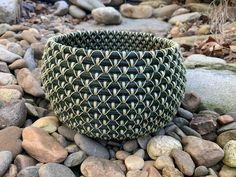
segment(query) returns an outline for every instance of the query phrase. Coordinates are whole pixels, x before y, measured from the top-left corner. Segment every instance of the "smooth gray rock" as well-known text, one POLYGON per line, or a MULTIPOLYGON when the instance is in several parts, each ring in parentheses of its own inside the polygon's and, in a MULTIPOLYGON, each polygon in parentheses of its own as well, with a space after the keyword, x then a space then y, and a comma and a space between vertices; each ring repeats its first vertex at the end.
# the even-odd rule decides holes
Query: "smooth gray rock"
POLYGON ((29 166, 31 167, 27 167, 21 170, 17 175, 17 177, 39 177, 39 167, 33 166, 29 166))
POLYGON ((67 167, 63 165, 55 163, 48 163, 40 167, 39 172, 39 176, 42 177, 76 177, 72 171, 67 167))
POLYGON ((106 159, 109 159, 109 153, 107 149, 103 146, 94 140, 84 135, 77 133, 74 138, 75 143, 84 151, 90 156, 94 156, 99 157, 106 159))
POLYGON ((0 86, 13 85, 17 84, 17 81, 14 75, 10 73, 8 73, 0 72, 0 86))
POLYGON ((11 24, 16 23, 17 18, 21 17, 20 16, 20 2, 22 1, 16 0, 1 0, 0 3, 0 23, 6 23, 11 24))
POLYGON ((71 3, 79 7, 80 7, 85 10, 92 11, 92 10, 100 7, 104 7, 104 5, 101 1, 97 0, 70 0, 71 3))
POLYGON ((87 157, 85 152, 80 150, 80 151, 70 154, 65 160, 64 163, 65 166, 69 167, 73 167, 78 165, 82 163, 85 159, 87 157))
POLYGON ((21 58, 22 57, 9 51, 4 48, 0 47, 0 61, 5 61, 3 62, 11 63, 15 61, 16 60, 21 58))
POLYGON ((187 80, 187 91, 192 91, 201 96, 201 99, 204 106, 211 110, 216 109, 214 108, 219 108, 226 112, 230 112, 235 111, 236 107, 236 100, 235 102, 236 95, 236 91, 232 88, 236 88, 236 73, 231 71, 223 70, 209 70, 200 68, 198 69, 188 69, 186 74, 187 80))
POLYGON ((63 135, 65 138, 71 141, 74 141, 74 137, 76 133, 75 131, 64 125, 63 125, 59 127, 58 126, 58 130, 59 134, 63 135))
POLYGON ((4 23, 2 24, 0 24, 0 37, 2 35, 12 27, 8 24, 4 23))
POLYGON ((173 25, 177 23, 178 22, 182 22, 182 23, 194 20, 198 20, 196 19, 200 18, 201 14, 198 12, 190 12, 192 13, 183 14, 172 17, 169 21, 169 23, 173 24, 173 25))
POLYGON ((62 16, 67 14, 69 10, 69 6, 66 1, 58 1, 55 3, 56 9, 57 10, 53 13, 58 16, 62 16))
POLYGON ((29 69, 30 71, 31 69, 31 71, 37 67, 37 65, 34 58, 34 52, 32 48, 31 47, 27 49, 24 55, 24 60, 25 60, 27 65, 29 69))
POLYGON ((85 17, 86 16, 86 12, 78 7, 74 5, 71 5, 69 8, 69 13, 72 17, 80 19, 85 17))
POLYGON ((123 17, 122 23, 119 25, 107 25, 105 26, 101 24, 97 24, 95 20, 89 20, 85 22, 81 22, 80 25, 78 25, 76 26, 76 30, 112 30, 125 31, 144 32, 150 32, 155 34, 159 36, 163 36, 166 35, 169 30, 171 26, 170 24, 160 20, 154 18, 144 19, 133 19, 125 18, 123 17))
POLYGON ((13 159, 12 154, 10 151, 0 151, 0 176, 2 176, 7 170, 11 163, 12 159, 13 159))

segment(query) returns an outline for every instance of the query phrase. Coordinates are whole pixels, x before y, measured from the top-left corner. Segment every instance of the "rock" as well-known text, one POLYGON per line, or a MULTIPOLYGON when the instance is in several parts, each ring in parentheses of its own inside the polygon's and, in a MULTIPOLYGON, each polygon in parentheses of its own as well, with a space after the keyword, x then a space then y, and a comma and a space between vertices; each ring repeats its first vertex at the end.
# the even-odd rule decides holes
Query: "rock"
POLYGON ((13 85, 14 85, 18 82, 17 81, 14 75, 10 73, 8 73, 0 72, 0 86, 13 85))
POLYGON ((13 158, 12 153, 9 151, 0 151, 0 160, 1 158, 0 165, 0 176, 2 176, 7 170, 10 165, 13 158))
POLYGON ((139 137, 137 140, 137 141, 139 145, 142 149, 146 150, 147 145, 149 141, 152 137, 149 135, 147 135, 143 137, 139 137))
POLYGON ((123 17, 122 19, 122 23, 119 25, 106 25, 98 24, 93 20, 89 20, 81 23, 74 28, 77 30, 113 30, 124 31, 143 32, 150 32, 155 34, 159 36, 163 36, 166 35, 170 28, 171 27, 170 24, 163 21, 161 21, 155 18, 143 19, 131 19, 123 17), (145 24, 149 24, 148 26, 145 24))
POLYGON ((112 7, 99 7, 101 8, 97 8, 93 10, 92 11, 92 15, 95 21, 100 24, 111 25, 118 25, 122 22, 122 18, 120 13, 114 8, 112 7))
POLYGON ((124 0, 111 0, 109 4, 107 5, 112 6, 118 6, 122 4, 123 2, 124 4, 124 0))
POLYGON ((224 125, 230 123, 234 121, 234 118, 232 116, 228 115, 223 115, 219 117, 218 117, 217 121, 222 125, 224 125))
POLYGON ((43 130, 39 128, 29 126, 31 127, 24 128, 22 135, 23 137, 23 141, 22 145, 28 154, 40 162, 62 162, 66 158, 68 153, 67 152, 56 140, 43 130))
POLYGON ((225 144, 231 140, 236 140, 236 130, 228 130, 230 131, 226 131, 220 134, 217 138, 217 143, 220 147, 224 148, 225 144))
POLYGON ((148 168, 147 172, 148 170, 148 177, 162 177, 158 170, 155 168, 151 166, 152 167, 148 168))
POLYGON ((191 12, 187 9, 185 8, 180 8, 176 10, 172 15, 172 17, 184 14, 191 12))
POLYGON ((178 115, 179 115, 189 121, 191 121, 193 117, 193 114, 187 110, 183 109, 184 108, 179 108, 178 111, 178 115))
POLYGON ((185 119, 181 117, 175 117, 173 120, 174 123, 179 127, 185 126, 189 126, 189 122, 185 119))
POLYGON ((230 130, 235 130, 236 128, 236 122, 233 122, 228 124, 223 126, 217 130, 218 135, 219 134, 230 130))
POLYGON ((201 14, 198 12, 190 12, 192 13, 188 13, 172 17, 168 22, 174 25, 175 24, 178 22, 185 23, 187 22, 196 20, 200 18, 201 14))
POLYGON ((69 143, 64 137, 56 132, 53 132, 51 135, 64 147, 66 147, 69 143))
POLYGON ((32 43, 31 46, 32 50, 33 48, 34 57, 37 59, 41 59, 43 55, 44 47, 44 45, 40 42, 36 42, 38 43, 32 43))
POLYGON ((169 156, 171 152, 171 150, 175 148, 178 149, 182 149, 182 147, 181 143, 177 140, 169 136, 168 136, 162 135, 164 136, 156 136, 152 138, 149 142, 147 146, 147 150, 148 154, 151 158, 155 160, 158 157, 164 155, 169 156))
POLYGON ((72 17, 80 19, 84 18, 86 16, 86 12, 78 7, 74 5, 71 5, 69 8, 69 13, 72 17))
POLYGON ((16 177, 17 175, 17 167, 13 164, 11 164, 7 171, 4 175, 3 177, 16 177))
POLYGON ((22 57, 24 54, 24 52, 22 48, 18 43, 10 42, 6 45, 8 51, 12 52, 13 53, 22 57))
POLYGON ((27 66, 26 61, 23 59, 19 59, 13 62, 13 63, 9 65, 9 69, 13 70, 18 69, 26 68, 27 66))
POLYGON ((74 138, 75 143, 81 148, 81 150, 85 151, 89 156, 93 156, 100 157, 105 159, 109 159, 109 153, 107 149, 103 146, 95 141, 84 135, 77 133, 74 138))
POLYGON ((44 95, 44 92, 39 81, 35 79, 29 69, 25 68, 21 69, 17 72, 17 79, 18 83, 24 90, 26 92, 36 97, 40 97, 44 95))
POLYGON ((190 123, 190 127, 197 131, 199 134, 204 135, 209 133, 215 131, 217 127, 217 123, 211 118, 203 116, 200 116, 196 115, 198 116, 194 117, 190 123))
POLYGON ((145 154, 146 155, 144 150, 142 149, 140 149, 136 151, 133 155, 137 156, 143 159, 145 158, 145 154))
POLYGON ((125 177, 125 174, 117 164, 111 161, 104 159, 91 156, 90 156, 82 163, 80 167, 81 171, 82 174, 87 177, 121 177, 125 177))
POLYGON ((155 167, 159 170, 163 170, 163 168, 168 167, 172 167, 174 168, 175 166, 173 161, 171 157, 167 156, 159 156, 156 160, 154 164, 155 167))
POLYGON ((208 167, 203 166, 199 166, 195 169, 194 176, 198 177, 203 176, 205 176, 209 174, 209 172, 207 168, 208 167))
POLYGON ((8 103, 4 105, 0 108, 0 125, 11 126, 17 126, 21 127, 24 123, 26 119, 27 114, 27 110, 25 106, 25 101, 23 100, 13 100, 13 101, 8 103))
POLYGON ((67 153, 74 153, 79 151, 80 150, 78 146, 75 144, 70 144, 64 148, 69 152, 67 153))
POLYGON ((35 36, 35 35, 32 31, 28 30, 24 30, 21 34, 22 39, 23 39, 30 43, 30 44, 33 43, 37 43, 38 41, 35 36))
POLYGON ((0 93, 1 93, 0 97, 0 101, 7 102, 11 102, 17 99, 21 99, 22 97, 22 93, 16 89, 0 88, 0 93))
POLYGON ((39 167, 33 166, 29 166, 31 167, 27 167, 21 170, 17 175, 17 177, 39 177, 39 167))
POLYGON ((6 63, 7 62, 4 62, 0 61, 0 72, 9 73, 10 73, 10 71, 6 63))
POLYGON ((172 2, 169 0, 147 0, 149 1, 144 1, 139 4, 142 5, 146 5, 150 6, 154 8, 157 8, 163 6, 168 5, 172 2))
POLYGON ((184 176, 177 168, 171 167, 165 167, 162 172, 163 177, 184 177, 184 176))
POLYGON ((0 36, 3 35, 3 34, 11 29, 11 26, 10 25, 6 23, 2 23, 1 25, 0 23, 0 36))
POLYGON ((35 117, 39 117, 38 114, 38 113, 33 105, 29 103, 25 103, 25 104, 27 108, 27 114, 35 117))
POLYGON ((39 170, 39 176, 42 177, 56 177, 54 176, 59 177, 75 177, 74 173, 67 167, 63 165, 55 163, 48 163, 46 164, 41 166, 39 170))
POLYGON ((138 144, 136 140, 128 140, 130 141, 126 141, 123 145, 123 149, 128 152, 130 152, 134 151, 138 148, 138 144))
POLYGON ((201 135, 197 132, 191 128, 185 125, 181 127, 181 129, 186 135, 191 136, 195 136, 201 138, 201 135))
POLYGON ((198 12, 202 13, 206 15, 210 13, 212 10, 213 9, 209 4, 205 3, 190 3, 185 6, 193 12, 198 12))
POLYGON ((210 34, 211 26, 207 24, 205 25, 200 25, 198 32, 198 35, 205 35, 210 34))
POLYGON ((116 157, 116 159, 121 160, 125 160, 130 154, 130 153, 122 150, 118 150, 115 155, 116 157))
POLYGON ((15 0, 10 0, 6 1, 1 1, 0 4, 0 23, 6 23, 11 24, 16 23, 16 21, 19 17, 20 19, 20 4, 19 2, 21 1, 15 0))
POLYGON ((56 11, 54 11, 54 14, 58 16, 62 16, 67 14, 69 10, 69 6, 66 1, 58 1, 53 5, 56 7, 56 11))
POLYGON ((224 152, 216 143, 205 140, 192 136, 187 136, 182 139, 182 143, 184 146, 184 150, 188 153, 190 154, 194 161, 198 166, 202 165, 208 167, 210 167, 218 163, 224 156, 224 152))
POLYGON ((5 49, 0 46, 0 61, 5 61, 3 62, 11 63, 15 61, 16 60, 21 58, 22 57, 5 49))
POLYGON ((126 174, 126 177, 138 177, 136 176, 141 177, 147 177, 148 176, 148 172, 146 171, 135 170, 131 170, 127 172, 129 173, 126 174))
POLYGON ((100 7, 104 7, 104 5, 101 1, 97 0, 70 0, 71 3, 79 7, 80 7, 85 10, 92 11, 92 10, 100 7))
POLYGON ((12 127, 8 127, 2 130, 0 130, 0 151, 10 151, 15 159, 16 155, 20 154, 22 150, 21 143, 22 145, 22 141, 20 140, 21 136, 22 129, 21 131, 21 129, 17 127, 11 126, 12 127), (10 137, 8 136, 11 135, 10 137))
POLYGON ((30 71, 34 70, 37 66, 37 65, 34 58, 34 52, 32 48, 31 47, 27 49, 24 55, 24 59, 26 63, 27 67, 30 71))
POLYGON ((133 155, 128 156, 125 160, 125 163, 127 170, 141 170, 144 166, 144 160, 140 157, 133 155))
POLYGON ((64 164, 65 166, 69 167, 73 167, 81 164, 86 158, 87 157, 85 152, 83 151, 79 151, 71 154, 65 159, 64 164))
POLYGON ((169 5, 157 8, 153 10, 153 16, 157 18, 165 19, 169 19, 176 10, 180 8, 180 6, 176 4, 173 4, 169 5))
POLYGON ((236 168, 231 168, 225 165, 224 164, 221 170, 220 169, 219 176, 222 177, 235 177, 236 172, 236 168))
POLYGON ((224 147, 224 158, 223 160, 224 164, 230 167, 236 167, 236 140, 231 140, 227 142, 224 147))
POLYGON ((55 116, 45 116, 47 117, 43 117, 35 121, 32 125, 32 126, 36 127, 41 128, 47 132, 49 133, 53 133, 53 132, 57 131, 57 129, 59 126, 59 121, 57 117, 55 116))
POLYGON ((198 69, 188 69, 186 74, 187 80, 187 86, 186 90, 195 92, 197 95, 201 95, 201 99, 204 106, 209 109, 213 110, 216 108, 220 108, 225 112, 235 111, 236 103, 234 97, 236 96, 234 91, 230 88, 232 88, 236 87, 236 76, 235 72, 223 70, 215 70, 213 69, 209 70, 200 68, 198 69))
POLYGON ((181 150, 177 149, 174 149, 171 151, 171 155, 174 159, 175 163, 180 171, 185 175, 188 176, 192 176, 194 174, 195 166, 195 165, 189 154, 181 150))
POLYGON ((62 135, 67 139, 71 141, 74 141, 74 137, 76 133, 75 131, 64 125, 58 127, 58 132, 62 135))
POLYGON ((201 98, 199 96, 192 92, 185 92, 184 99, 182 102, 182 107, 187 110, 191 112, 195 112, 199 107, 201 102, 201 98))
POLYGON ((117 164, 124 173, 126 174, 127 172, 126 165, 125 167, 124 161, 120 160, 114 160, 113 162, 117 164))
POLYGON ((120 7, 120 11, 123 16, 130 18, 140 19, 143 18, 149 18, 151 17, 153 12, 153 8, 151 6, 145 5, 136 5, 126 4, 122 4, 120 7))
POLYGON ((216 132, 210 132, 210 133, 202 135, 202 137, 203 139, 215 142, 215 141, 217 137, 217 136, 216 132))
POLYGON ((18 171, 19 171, 27 167, 31 166, 35 166, 37 163, 37 161, 31 157, 26 155, 18 154, 20 155, 17 155, 14 161, 14 163, 16 166, 18 171))

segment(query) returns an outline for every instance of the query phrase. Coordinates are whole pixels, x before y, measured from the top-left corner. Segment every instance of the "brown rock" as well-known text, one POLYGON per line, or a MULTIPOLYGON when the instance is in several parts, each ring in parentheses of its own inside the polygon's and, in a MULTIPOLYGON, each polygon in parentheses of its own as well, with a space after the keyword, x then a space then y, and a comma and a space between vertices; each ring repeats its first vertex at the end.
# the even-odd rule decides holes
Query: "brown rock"
POLYGON ((148 169, 148 177, 162 177, 158 170, 155 169, 157 168, 151 167, 148 169))
POLYGON ((217 144, 221 147, 223 148, 227 142, 229 142, 231 140, 236 140, 236 130, 231 130, 224 132, 220 134, 217 138, 217 144))
POLYGON ((87 177, 125 177, 125 175, 124 173, 117 164, 113 162, 102 158, 98 158, 93 156, 90 156, 81 164, 80 169, 82 174, 87 177))
POLYGON ((23 141, 22 145, 23 147, 29 155, 36 159, 40 162, 62 162, 66 158, 68 153, 67 152, 56 140, 43 130, 39 128, 30 126, 30 127, 25 128, 22 135, 23 137, 23 141))
POLYGON ((150 160, 146 160, 148 161, 144 161, 144 165, 143 170, 146 170, 147 171, 150 167, 154 167, 154 162, 156 161, 150 160))
POLYGON ((15 61, 9 65, 9 69, 13 70, 18 69, 27 68, 27 65, 25 60, 23 59, 19 59, 15 61))
POLYGON ((182 106, 185 110, 186 109, 191 112, 195 112, 198 109, 201 102, 201 100, 199 96, 192 92, 186 92, 184 96, 184 100, 182 102, 182 106))
POLYGON ((16 177, 17 175, 17 169, 16 165, 12 164, 11 164, 8 170, 4 175, 3 177, 16 177))
POLYGON ((232 116, 228 115, 223 115, 219 117, 218 117, 217 121, 222 125, 224 125, 230 123, 234 121, 234 118, 232 116))
POLYGON ((17 155, 21 153, 22 149, 22 141, 20 140, 22 131, 20 128, 13 126, 6 128, 2 130, 0 130, 0 151, 11 151, 15 159, 16 155, 17 155))
POLYGON ((236 168, 231 168, 225 165, 224 165, 220 171, 219 173, 219 177, 235 177, 236 175, 236 168))
POLYGON ((55 116, 45 116, 47 117, 43 117, 35 121, 32 125, 32 126, 36 127, 41 128, 47 132, 49 133, 53 133, 53 132, 57 131, 57 130, 59 126, 59 121, 57 117, 55 116))
POLYGON ((33 76, 29 69, 25 68, 21 69, 17 72, 17 80, 19 84, 24 90, 26 92, 34 96, 39 97, 43 96, 44 94, 44 92, 39 81, 33 77, 33 76))
POLYGON ((144 161, 143 159, 139 157, 134 155, 132 155, 128 156, 125 160, 125 164, 128 170, 139 170, 143 168, 144 166, 144 161))
POLYGON ((17 81, 14 75, 10 73, 8 73, 0 72, 0 86, 4 86, 17 84, 17 81))
POLYGON ((32 31, 28 30, 24 30, 21 34, 21 37, 25 40, 30 43, 37 43, 38 41, 35 37, 35 36, 32 31))
POLYGON ((173 4, 169 5, 157 8, 153 10, 153 16, 157 18, 165 19, 169 19, 176 10, 180 8, 180 6, 176 4, 173 4))
POLYGON ((187 136, 182 139, 182 143, 184 146, 184 150, 188 153, 190 154, 194 161, 198 166, 202 166, 201 165, 209 167, 213 166, 219 162, 224 156, 224 152, 216 143, 198 138, 193 136, 187 136))
POLYGON ((126 17, 139 19, 142 18, 148 18, 152 16, 152 14, 153 8, 151 6, 147 5, 136 5, 126 4, 122 4, 120 7, 120 11, 122 15, 126 17))
POLYGON ((190 123, 190 127, 197 131, 199 134, 204 135, 209 133, 215 131, 217 127, 217 123, 211 118, 204 116, 197 116, 195 117, 194 117, 190 123))
POLYGON ((1 92, 0 96, 0 100, 4 102, 10 102, 17 99, 21 99, 22 95, 22 93, 16 89, 10 89, 4 88, 0 88, 0 94, 1 92))
POLYGON ((8 67, 6 62, 4 62, 0 61, 0 72, 9 73, 10 73, 10 71, 8 67))
POLYGON ((171 167, 165 167, 162 172, 163 177, 184 177, 184 176, 177 168, 171 167))
POLYGON ((37 163, 37 161, 31 157, 26 155, 18 154, 20 155, 17 155, 14 161, 14 163, 17 167, 18 172, 19 171, 27 167, 31 166, 35 166, 37 163))
POLYGON ((157 158, 154 164, 155 167, 159 170, 161 170, 166 167, 175 167, 174 164, 174 163, 171 157, 167 156, 161 156, 157 158))
POLYGON ((127 172, 126 177, 148 177, 148 172, 146 171, 134 170, 130 170, 132 171, 128 171, 128 174, 127 172))
POLYGON ((121 160, 125 160, 130 154, 130 153, 122 150, 118 150, 120 151, 117 151, 115 155, 116 157, 116 159, 121 160))

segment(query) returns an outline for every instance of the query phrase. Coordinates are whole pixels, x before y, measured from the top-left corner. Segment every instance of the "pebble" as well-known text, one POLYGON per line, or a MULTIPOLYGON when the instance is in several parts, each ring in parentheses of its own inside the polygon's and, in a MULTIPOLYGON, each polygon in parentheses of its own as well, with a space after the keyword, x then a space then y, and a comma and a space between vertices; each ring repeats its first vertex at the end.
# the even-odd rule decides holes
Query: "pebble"
POLYGON ((45 116, 47 117, 42 117, 34 122, 32 125, 32 126, 36 127, 41 128, 47 132, 49 133, 53 133, 53 132, 57 131, 57 130, 59 126, 59 121, 57 117, 55 116, 45 116))
POLYGON ((34 70, 37 66, 37 65, 34 58, 34 52, 32 48, 30 46, 26 51, 24 55, 24 59, 26 63, 27 67, 30 71, 34 70))
POLYGON ((116 163, 125 174, 127 173, 127 170, 123 160, 115 160, 112 162, 116 163))
POLYGON ((104 7, 104 5, 101 1, 97 0, 70 0, 71 3, 85 10, 92 11, 92 10, 100 7, 104 7))
POLYGON ((126 3, 127 4, 122 4, 120 7, 120 11, 123 16, 131 18, 139 19, 146 18, 150 18, 152 16, 153 8, 151 6, 147 5, 133 5, 126 3))
POLYGON ((81 164, 80 169, 82 174, 87 177, 125 177, 125 175, 123 171, 121 169, 119 165, 111 161, 105 159, 92 156, 90 156, 81 164))
POLYGON ((85 152, 83 151, 79 151, 71 154, 65 159, 64 164, 65 166, 69 167, 73 167, 81 164, 86 158, 87 157, 85 152))
POLYGON ((184 125, 184 126, 181 127, 181 130, 187 135, 191 136, 195 136, 201 138, 201 135, 196 131, 189 127, 184 125))
POLYGON ((177 168, 171 167, 165 167, 162 171, 162 173, 163 177, 184 177, 184 176, 177 168))
POLYGON ((18 43, 10 42, 6 45, 7 50, 18 55, 22 57, 24 54, 24 52, 22 48, 18 43))
POLYGON ((131 170, 127 172, 126 177, 148 177, 148 172, 146 171, 135 170, 131 170))
POLYGON ((69 152, 67 153, 71 153, 78 152, 80 150, 78 146, 75 144, 71 144, 65 147, 65 149, 69 152))
POLYGON ((133 155, 135 155, 143 159, 144 159, 145 155, 145 151, 142 149, 140 149, 136 151, 133 155))
POLYGON ((130 154, 130 153, 122 150, 118 150, 120 151, 117 151, 115 155, 116 159, 121 160, 125 160, 130 154))
POLYGON ((0 94, 1 92, 0 99, 1 101, 6 102, 11 102, 15 100, 20 99, 22 98, 22 94, 19 90, 15 89, 1 88, 0 89, 0 94))
POLYGON ((40 162, 60 162, 64 161, 68 154, 66 150, 52 137, 46 132, 43 130, 39 128, 30 126, 31 127, 24 128, 22 135, 23 137, 23 141, 22 145, 28 154, 40 162))
POLYGON ((36 38, 34 33, 32 31, 28 30, 24 30, 21 34, 22 39, 26 40, 27 42, 31 44, 31 43, 35 43, 39 42, 36 38))
POLYGON ((69 8, 69 13, 72 17, 76 18, 81 19, 85 17, 86 17, 86 12, 78 7, 74 5, 71 5, 69 8))
POLYGON ((10 165, 13 158, 12 153, 9 151, 0 151, 0 160, 1 158, 0 163, 0 176, 1 176, 6 172, 10 165))
POLYGON ((76 133, 75 131, 64 125, 58 127, 58 132, 62 135, 67 139, 71 141, 74 141, 74 137, 76 133))
POLYGON ((9 69, 12 70, 26 68, 27 66, 26 61, 23 59, 19 59, 15 61, 9 65, 9 69))
POLYGON ((8 50, 3 48, 0 46, 0 61, 5 61, 3 62, 11 63, 15 61, 16 60, 21 58, 22 57, 18 55, 9 51, 8 50))
POLYGON ((17 177, 39 177, 39 167, 33 166, 29 166, 31 167, 27 167, 21 170, 17 175, 17 177))
POLYGON ((184 146, 184 151, 185 151, 190 154, 196 164, 196 165, 200 166, 202 165, 208 167, 210 167, 216 164, 221 160, 222 160, 224 156, 224 152, 216 143, 198 138, 193 136, 187 136, 182 139, 182 142, 184 146))
POLYGON ((153 10, 153 17, 159 18, 165 20, 165 19, 169 19, 176 10, 180 8, 180 6, 176 4, 172 4, 170 5, 169 5, 157 8, 153 10))
POLYGON ((29 69, 25 68, 21 69, 17 72, 17 80, 19 85, 23 88, 25 92, 30 94, 36 97, 39 97, 44 96, 44 92, 39 81, 35 78, 34 77, 32 73, 31 73, 29 69))
POLYGON ((189 121, 191 121, 193 117, 193 114, 189 111, 182 108, 179 108, 178 111, 178 115, 179 115, 184 118, 188 120, 189 121))
POLYGON ((6 62, 4 62, 0 61, 0 72, 9 73, 10 73, 10 71, 6 62))
POLYGON ((125 163, 127 170, 141 170, 144 166, 144 160, 140 157, 133 155, 128 156, 125 160, 125 163))
POLYGON ((168 22, 174 25, 175 24, 178 22, 185 23, 187 22, 196 20, 200 18, 201 14, 198 12, 190 12, 192 13, 188 13, 175 16, 171 18, 168 22))
POLYGON ((14 161, 14 163, 16 166, 18 171, 19 171, 27 167, 31 166, 35 166, 37 163, 37 161, 31 157, 26 155, 18 154, 20 155, 17 155, 14 161))
POLYGON ((35 43, 32 43, 30 47, 33 49, 34 57, 37 59, 42 59, 44 48, 44 47, 43 43, 39 42, 35 43))
POLYGON ((171 156, 172 156, 175 162, 175 163, 180 171, 185 175, 188 176, 192 176, 194 172, 195 168, 195 165, 192 159, 189 154, 184 151, 183 151, 179 149, 173 149, 171 152, 171 156))
POLYGON ((97 8, 93 10, 92 11, 92 15, 94 19, 98 24, 113 25, 117 25, 121 24, 122 20, 121 14, 116 9, 112 7, 99 7, 101 8, 97 8))
POLYGON ((234 118, 232 116, 228 115, 223 115, 219 117, 218 117, 217 121, 222 125, 224 125, 230 123, 234 121, 234 118))
POLYGON ((185 14, 190 12, 190 10, 185 8, 180 8, 176 10, 172 15, 172 17, 179 15, 185 14))
POLYGON ((174 163, 171 157, 167 156, 159 156, 156 160, 154 164, 155 167, 159 170, 163 170, 163 168, 168 167, 175 167, 174 163))
POLYGON ((219 173, 219 175, 221 177, 235 177, 236 172, 236 168, 231 168, 225 165, 224 164, 219 173))
POLYGON ((135 151, 138 147, 138 145, 137 140, 128 140, 130 141, 126 141, 123 145, 123 149, 128 152, 130 152, 135 151))
POLYGON ((208 168, 204 166, 199 166, 195 169, 194 174, 195 177, 205 176, 209 174, 208 168))
POLYGON ((223 163, 228 166, 231 167, 236 167, 236 140, 232 140, 228 141, 225 145, 223 151, 224 149, 224 156, 223 163))
POLYGON ((146 160, 145 162, 144 160, 144 165, 143 170, 146 170, 146 172, 149 168, 154 166, 154 162, 156 161, 152 160, 146 160))
POLYGON ((164 155, 169 156, 171 152, 171 150, 175 148, 178 149, 182 149, 182 146, 180 142, 172 137, 163 135, 159 136, 156 136, 152 138, 149 142, 147 146, 147 150, 148 154, 151 158, 155 160, 158 157, 164 155))
POLYGON ((148 177, 162 177, 162 176, 157 169, 151 166, 152 167, 148 168, 147 172, 148 170, 148 177))
POLYGON ((3 177, 16 177, 17 175, 17 169, 16 165, 12 164, 11 164, 7 171, 4 175, 3 177))
POLYGON ((11 26, 10 25, 6 23, 2 23, 1 25, 0 23, 0 36, 3 35, 3 34, 11 29, 11 26))
POLYGON ((209 168, 209 176, 215 177, 219 177, 218 176, 215 171, 211 168, 209 168))
POLYGON ((177 117, 173 119, 173 122, 179 127, 185 126, 183 125, 189 126, 189 122, 185 119, 181 117, 177 117))
POLYGON ((208 140, 214 142, 215 142, 215 141, 217 137, 217 136, 216 132, 210 132, 210 133, 203 135, 202 136, 203 139, 208 140))
POLYGON ((192 92, 185 92, 184 99, 182 102, 182 107, 187 110, 191 112, 196 112, 194 111, 198 110, 199 107, 201 103, 201 98, 199 96, 192 92))
POLYGON ((137 140, 138 144, 142 149, 146 150, 147 145, 149 141, 152 137, 149 135, 145 135, 147 136, 139 137, 137 140))
POLYGON ((81 148, 81 150, 85 151, 89 156, 93 156, 100 157, 105 159, 109 159, 109 153, 107 149, 103 146, 90 138, 84 135, 77 133, 74 138, 75 143, 81 148))
POLYGON ((26 105, 28 115, 36 117, 39 117, 38 113, 33 105, 29 103, 25 103, 25 107, 26 105))
POLYGON ((55 163, 49 163, 42 165, 39 169, 39 176, 42 177, 76 177, 72 171, 71 170, 71 169, 63 165, 55 163))
POLYGON ((58 1, 53 5, 56 7, 56 11, 55 9, 54 14, 58 16, 62 16, 67 14, 69 10, 69 6, 66 1, 58 1))
POLYGON ((197 116, 195 117, 194 117, 190 123, 190 127, 197 131, 199 134, 204 135, 209 133, 215 131, 217 127, 217 123, 211 118, 203 116, 197 116))
POLYGON ((10 73, 8 73, 0 72, 0 86, 13 85, 17 84, 17 81, 14 75, 10 73))
POLYGON ((227 131, 231 130, 235 130, 236 128, 236 122, 231 122, 233 123, 230 123, 226 125, 223 126, 217 130, 217 133, 220 134, 227 131))
POLYGON ((66 147, 69 143, 64 137, 56 132, 53 132, 51 135, 64 147, 66 147))
POLYGON ((236 130, 231 130, 224 132, 220 134, 217 138, 217 144, 221 147, 223 148, 227 142, 229 142, 231 140, 236 140, 236 130))

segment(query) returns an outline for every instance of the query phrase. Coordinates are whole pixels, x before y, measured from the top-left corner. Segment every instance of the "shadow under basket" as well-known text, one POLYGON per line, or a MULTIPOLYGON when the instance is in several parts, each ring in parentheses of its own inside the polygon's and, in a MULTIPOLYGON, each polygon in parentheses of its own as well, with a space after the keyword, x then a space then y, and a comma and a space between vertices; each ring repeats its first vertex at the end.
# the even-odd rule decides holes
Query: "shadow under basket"
POLYGON ((161 127, 165 126, 174 117, 183 98, 186 80, 185 75, 185 69, 182 63, 182 58, 178 44, 167 39, 161 38, 149 33, 116 31, 85 31, 66 34, 53 37, 49 39, 44 50, 42 72, 42 78, 43 84, 47 97, 50 101, 56 114, 64 124, 80 133, 93 138, 98 138, 108 140, 112 139, 117 140, 132 139, 155 132, 161 127))

